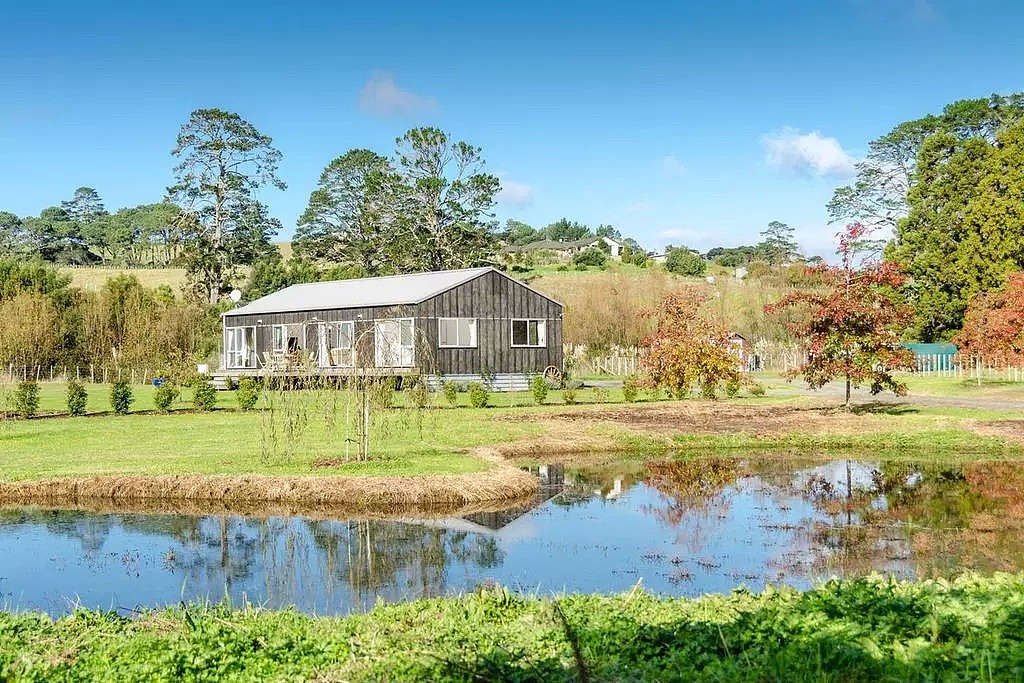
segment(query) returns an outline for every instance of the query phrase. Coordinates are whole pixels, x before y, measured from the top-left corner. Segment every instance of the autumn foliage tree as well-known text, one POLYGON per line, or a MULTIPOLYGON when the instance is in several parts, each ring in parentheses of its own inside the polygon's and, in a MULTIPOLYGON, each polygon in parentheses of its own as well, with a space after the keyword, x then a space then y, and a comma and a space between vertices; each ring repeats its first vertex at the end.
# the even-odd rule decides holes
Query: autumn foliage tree
POLYGON ((687 394, 694 385, 698 385, 706 396, 713 396, 716 388, 721 382, 736 382, 740 380, 740 361, 728 330, 724 325, 706 315, 702 308, 711 296, 695 286, 689 286, 667 295, 658 308, 644 313, 656 323, 655 331, 642 343, 648 350, 642 361, 641 367, 645 383, 649 386, 665 388, 679 396, 687 394))
POLYGON ((1020 365, 1024 360, 1024 272, 1008 274, 1004 287, 998 291, 979 295, 969 302, 963 328, 954 339, 962 354, 982 357, 987 362, 1003 365, 1020 365))
POLYGON ((790 324, 789 329, 807 345, 806 361, 792 374, 802 376, 811 388, 817 389, 837 378, 846 378, 845 405, 849 406, 852 387, 868 384, 873 395, 887 389, 901 396, 906 393, 906 384, 896 379, 893 372, 900 369, 913 369, 913 354, 900 344, 900 335, 911 319, 912 310, 902 302, 898 290, 905 280, 896 263, 879 261, 870 236, 873 230, 859 223, 851 223, 838 235, 840 266, 822 264, 809 269, 817 274, 824 286, 811 290, 794 291, 766 308, 767 313, 776 313, 786 309, 800 309, 803 321, 790 324))

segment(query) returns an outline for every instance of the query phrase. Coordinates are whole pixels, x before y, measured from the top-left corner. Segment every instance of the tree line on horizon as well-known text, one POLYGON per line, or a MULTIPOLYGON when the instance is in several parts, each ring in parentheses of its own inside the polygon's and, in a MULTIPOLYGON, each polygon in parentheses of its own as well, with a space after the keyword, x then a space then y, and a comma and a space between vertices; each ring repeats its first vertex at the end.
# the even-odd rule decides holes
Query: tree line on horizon
MULTIPOLYGON (((286 188, 277 173, 281 155, 271 139, 235 113, 214 109, 195 110, 180 130, 173 149, 174 179, 161 202, 107 211, 97 190, 81 186, 67 199, 28 218, 0 211, 0 257, 37 258, 57 264, 177 265, 187 269, 191 295, 214 306, 249 273, 247 296, 253 297, 296 282, 498 264, 504 248, 547 240, 567 242, 601 234, 623 241, 637 254, 650 254, 611 225, 601 224, 595 229, 565 217, 539 229, 513 219, 500 226, 492 213, 501 181, 486 171, 481 149, 435 128, 413 128, 397 139, 389 155, 366 149, 351 149, 327 163, 298 222, 291 259, 285 260, 270 240, 282 229, 257 196, 264 188, 286 188)), ((929 341, 954 340, 968 321, 986 319, 970 307, 982 300, 1005 307, 1008 277, 1024 270, 1024 94, 956 101, 937 114, 905 122, 872 142, 851 183, 836 190, 827 208, 833 222, 858 222, 893 237, 875 245, 906 277, 897 292, 915 313, 902 338, 929 341)), ((710 262, 728 268, 761 264, 775 271, 807 264, 787 224, 772 220, 758 244, 714 248, 701 255, 683 246, 669 249, 668 269, 679 274, 702 275, 710 262)))

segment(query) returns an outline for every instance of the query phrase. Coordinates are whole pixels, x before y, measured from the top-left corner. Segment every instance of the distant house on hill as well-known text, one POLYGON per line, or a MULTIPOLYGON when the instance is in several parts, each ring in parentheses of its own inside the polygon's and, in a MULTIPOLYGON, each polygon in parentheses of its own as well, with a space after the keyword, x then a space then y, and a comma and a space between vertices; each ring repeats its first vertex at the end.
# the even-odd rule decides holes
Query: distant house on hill
POLYGON ((271 375, 292 377, 399 376, 422 376, 435 385, 443 379, 466 383, 488 377, 494 389, 526 389, 531 376, 562 367, 562 304, 491 267, 293 285, 223 314, 223 347, 220 375, 230 377, 271 375))
POLYGON ((614 239, 604 236, 585 238, 580 240, 570 241, 542 240, 522 245, 507 247, 506 252, 511 254, 520 253, 553 252, 558 259, 567 261, 571 260, 577 255, 589 247, 604 248, 613 259, 621 260, 624 244, 614 239))

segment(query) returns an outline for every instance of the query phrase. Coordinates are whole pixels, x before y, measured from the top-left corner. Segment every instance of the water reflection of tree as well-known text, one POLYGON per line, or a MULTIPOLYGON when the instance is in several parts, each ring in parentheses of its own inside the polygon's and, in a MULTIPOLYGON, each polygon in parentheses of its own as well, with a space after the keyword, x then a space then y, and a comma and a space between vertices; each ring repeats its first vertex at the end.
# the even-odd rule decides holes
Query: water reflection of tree
POLYGON ((961 538, 977 516, 991 511, 997 503, 968 481, 962 466, 945 464, 900 462, 883 462, 873 470, 870 485, 852 486, 849 477, 837 485, 820 477, 813 477, 805 484, 803 494, 827 517, 827 521, 816 523, 807 530, 808 541, 815 552, 813 568, 847 574, 857 574, 878 569, 898 574, 946 575, 970 564, 974 551, 968 544, 950 541, 961 538))
POLYGON ((446 571, 452 563, 469 564, 479 568, 499 567, 505 557, 494 538, 478 534, 419 525, 379 520, 363 520, 343 522, 306 521, 313 543, 321 551, 323 574, 343 583, 362 599, 385 591, 400 591, 411 595, 426 596, 442 594, 446 589, 446 571))
POLYGON ((191 591, 209 592, 213 599, 247 586, 263 592, 264 598, 274 604, 307 603, 324 594, 335 605, 346 606, 351 598, 367 605, 380 593, 397 596, 437 595, 447 591, 446 573, 454 566, 468 565, 482 570, 500 566, 505 557, 495 538, 482 534, 386 520, 361 520, 339 521, 286 518, 199 517, 179 515, 117 515, 68 510, 0 509, 0 525, 40 524, 52 535, 79 540, 84 557, 96 553, 115 527, 167 540, 157 566, 179 575, 191 591), (345 594, 338 596, 338 585, 346 587, 345 594))
POLYGON ((659 493, 664 504, 640 506, 643 512, 653 515, 669 528, 677 529, 685 525, 690 526, 681 537, 694 553, 704 546, 706 538, 715 534, 730 507, 731 501, 730 490, 744 473, 741 461, 728 458, 699 458, 645 463, 645 483, 659 493))

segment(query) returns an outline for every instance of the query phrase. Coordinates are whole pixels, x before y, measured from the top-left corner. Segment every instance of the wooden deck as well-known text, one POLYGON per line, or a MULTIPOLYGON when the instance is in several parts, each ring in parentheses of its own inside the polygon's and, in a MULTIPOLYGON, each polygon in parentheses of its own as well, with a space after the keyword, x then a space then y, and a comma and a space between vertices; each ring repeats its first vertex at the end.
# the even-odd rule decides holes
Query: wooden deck
POLYGON ((294 366, 288 367, 236 368, 219 370, 212 374, 219 376, 236 377, 368 377, 393 376, 406 376, 419 375, 421 371, 415 367, 363 367, 359 368, 349 367, 294 366))
POLYGON ((215 388, 222 389, 230 388, 229 381, 234 382, 244 377, 286 379, 297 381, 325 378, 340 379, 351 378, 400 377, 418 377, 421 373, 420 368, 398 367, 377 368, 325 367, 313 367, 253 368, 237 368, 217 370, 210 375, 215 388))

